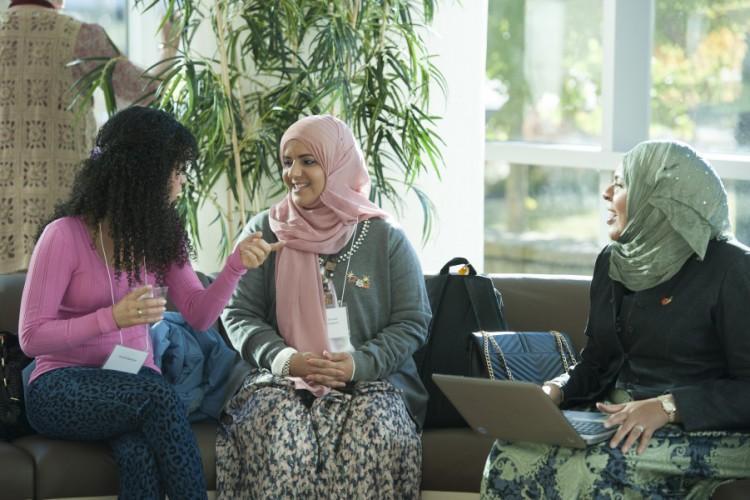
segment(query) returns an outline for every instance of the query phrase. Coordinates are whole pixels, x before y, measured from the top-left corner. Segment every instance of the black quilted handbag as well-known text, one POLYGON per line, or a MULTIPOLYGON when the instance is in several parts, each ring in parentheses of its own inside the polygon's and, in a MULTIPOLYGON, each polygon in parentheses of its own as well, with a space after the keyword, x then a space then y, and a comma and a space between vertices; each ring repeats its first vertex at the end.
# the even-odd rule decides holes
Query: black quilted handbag
POLYGON ((482 354, 488 378, 524 381, 539 384, 552 379, 568 371, 578 360, 568 336, 557 331, 539 332, 520 332, 504 331, 494 332, 480 331, 473 334, 474 341, 482 354))
POLYGON ((22 370, 32 361, 25 356, 20 347, 16 335, 9 332, 0 332, 0 440, 8 441, 17 437, 27 434, 31 431, 25 416, 23 397, 22 370))

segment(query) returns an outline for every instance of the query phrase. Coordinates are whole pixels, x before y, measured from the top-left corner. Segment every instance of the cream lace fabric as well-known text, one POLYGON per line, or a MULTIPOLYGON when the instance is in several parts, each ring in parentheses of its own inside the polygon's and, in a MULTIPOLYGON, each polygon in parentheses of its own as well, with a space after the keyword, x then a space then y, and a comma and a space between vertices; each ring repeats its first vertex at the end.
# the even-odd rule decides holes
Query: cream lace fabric
MULTIPOLYGON (((80 115, 67 109, 72 98, 71 85, 91 67, 66 68, 67 63, 79 57, 117 55, 100 26, 84 24, 54 10, 34 7, 16 7, 0 14, 0 274, 27 269, 40 223, 50 217, 56 203, 68 195, 75 174, 82 159, 87 157, 93 144, 96 126, 91 108, 80 115)), ((143 71, 124 61, 117 66, 114 79, 117 93, 124 99, 133 100, 143 95, 144 81, 140 76, 143 71)))

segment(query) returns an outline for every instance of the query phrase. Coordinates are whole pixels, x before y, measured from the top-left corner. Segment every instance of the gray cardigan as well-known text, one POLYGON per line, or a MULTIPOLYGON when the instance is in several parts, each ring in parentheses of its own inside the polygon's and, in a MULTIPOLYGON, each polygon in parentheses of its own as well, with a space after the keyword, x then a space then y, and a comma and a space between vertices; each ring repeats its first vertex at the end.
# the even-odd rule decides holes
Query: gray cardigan
MULTIPOLYGON (((421 427, 426 412, 427 393, 419 378, 412 354, 425 343, 431 314, 420 265, 415 253, 404 233, 390 223, 381 219, 371 219, 369 225, 369 230, 351 259, 348 271, 358 277, 369 276, 369 288, 359 287, 347 282, 344 301, 348 308, 351 342, 354 347, 355 381, 387 380, 401 391, 408 410, 417 424, 421 427)), ((275 259, 272 255, 260 268, 250 270, 244 275, 222 315, 223 323, 233 344, 252 365, 269 370, 276 355, 287 346, 277 330, 275 299, 275 259)), ((264 238, 268 242, 278 241, 269 226, 268 211, 255 216, 244 229, 242 237, 261 230, 264 238)), ((345 261, 336 266, 333 279, 337 294, 341 298, 346 266, 345 261)), ((351 248, 348 242, 338 255, 342 255, 351 248)), ((354 238, 358 238, 364 223, 360 223, 354 238)))

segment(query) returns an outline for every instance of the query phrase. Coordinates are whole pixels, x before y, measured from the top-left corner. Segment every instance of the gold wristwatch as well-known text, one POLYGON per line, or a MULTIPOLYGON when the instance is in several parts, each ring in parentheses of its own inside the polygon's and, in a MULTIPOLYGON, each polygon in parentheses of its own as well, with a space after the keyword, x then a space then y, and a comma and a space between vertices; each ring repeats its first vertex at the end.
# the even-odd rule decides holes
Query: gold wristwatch
POLYGON ((664 394, 656 397, 660 402, 665 413, 667 414, 669 423, 674 423, 676 415, 677 409, 674 400, 673 396, 670 394, 664 394))

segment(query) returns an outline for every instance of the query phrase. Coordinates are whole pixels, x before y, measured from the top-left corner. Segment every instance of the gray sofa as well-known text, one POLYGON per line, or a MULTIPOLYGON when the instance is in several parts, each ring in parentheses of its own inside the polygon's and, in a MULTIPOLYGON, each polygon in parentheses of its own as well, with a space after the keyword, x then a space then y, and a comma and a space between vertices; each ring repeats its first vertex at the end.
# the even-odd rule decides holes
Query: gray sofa
MULTIPOLYGON (((58 498, 117 495, 117 468, 105 444, 61 441, 34 435, 21 438, 11 443, 0 442, 0 498, 7 500, 26 498, 58 498)), ((589 278, 580 277, 528 275, 497 275, 492 277, 503 294, 508 324, 514 330, 543 330, 556 329, 569 333, 577 347, 581 348, 588 305, 589 278)), ((423 490, 478 492, 484 462, 492 441, 468 429, 431 429, 423 432, 423 490)), ((0 275, 0 329, 17 331, 19 303, 24 278, 22 274, 0 275)), ((215 424, 198 422, 194 427, 202 454, 205 473, 209 489, 215 489, 215 424)), ((718 500, 743 499, 750 497, 750 479, 724 484, 713 497, 718 500)))

